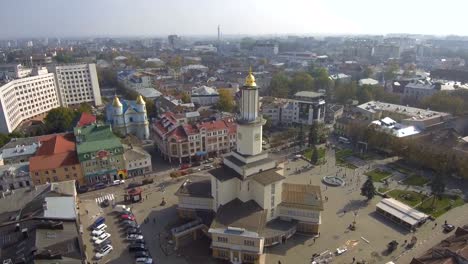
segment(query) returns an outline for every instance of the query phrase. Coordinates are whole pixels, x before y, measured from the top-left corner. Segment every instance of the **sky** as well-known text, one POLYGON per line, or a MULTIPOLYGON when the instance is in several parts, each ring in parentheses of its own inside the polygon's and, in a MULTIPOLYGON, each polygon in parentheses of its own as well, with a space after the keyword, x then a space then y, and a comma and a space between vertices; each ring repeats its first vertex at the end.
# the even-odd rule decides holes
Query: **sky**
POLYGON ((164 36, 169 34, 188 35, 216 35, 217 25, 221 25, 221 30, 224 35, 248 35, 293 34, 300 35, 323 34, 377 34, 400 33, 446 35, 468 35, 468 28, 464 13, 468 8, 468 0, 286 0, 72 0, 0 0, 0 39, 30 37, 72 37, 95 36, 164 36))

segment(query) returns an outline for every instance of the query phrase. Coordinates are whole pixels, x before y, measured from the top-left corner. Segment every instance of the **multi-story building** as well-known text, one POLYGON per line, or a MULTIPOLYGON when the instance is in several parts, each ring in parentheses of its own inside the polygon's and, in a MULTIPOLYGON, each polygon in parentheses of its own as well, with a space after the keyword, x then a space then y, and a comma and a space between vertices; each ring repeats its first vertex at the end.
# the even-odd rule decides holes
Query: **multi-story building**
POLYGON ((1 111, 0 118, 0 133, 12 133, 20 123, 26 120, 44 117, 48 111, 60 105, 58 98, 54 75, 53 73, 48 73, 47 68, 38 68, 33 71, 32 76, 16 79, 4 84, 0 88, 0 107, 1 111))
POLYGON ((278 54, 279 48, 278 43, 271 42, 267 41, 259 41, 253 46, 252 53, 253 55, 258 56, 270 57, 275 56, 278 54))
POLYGON ((41 144, 35 156, 34 156, 29 159, 30 165, 30 173, 33 180, 36 185, 44 184, 53 182, 57 182, 75 180, 78 185, 84 185, 85 183, 81 166, 77 156, 75 139, 74 135, 70 133, 71 134, 55 135, 40 142, 41 144))
POLYGON ((310 125, 316 122, 324 122, 325 116, 325 104, 324 95, 320 93, 303 91, 295 94, 295 99, 287 99, 275 98, 272 103, 262 105, 262 114, 270 119, 273 125, 281 124, 282 125, 303 124, 310 125))
POLYGON ((374 51, 373 56, 378 58, 385 59, 394 58, 396 59, 400 57, 400 47, 396 45, 390 44, 379 44, 374 47, 374 51))
POLYGON ((30 175, 29 170, 29 162, 24 162, 22 163, 12 164, 0 166, 0 192, 4 192, 9 190, 13 190, 33 185, 30 175))
POLYGON ((85 102, 87 103, 91 103, 97 106, 102 105, 100 89, 97 75, 96 66, 95 64, 71 64, 69 65, 64 65, 56 66, 55 69, 59 99, 62 106, 69 106, 78 105, 85 102))
POLYGON ((112 104, 108 104, 106 110, 107 122, 111 124, 114 131, 123 135, 132 134, 141 139, 149 139, 149 123, 146 110, 146 104, 144 100, 140 94, 135 101, 121 100, 116 96, 113 101, 112 104))
POLYGON ((111 125, 94 124, 73 129, 76 139, 76 149, 79 161, 83 170, 84 180, 87 185, 91 185, 100 182, 108 183, 114 180, 127 178, 127 172, 125 168, 124 149, 120 139, 112 133, 111 125))
MULTIPOLYGON (((265 121, 258 113, 258 89, 256 85, 254 76, 250 73, 246 79, 245 84, 241 89, 240 110, 240 116, 237 122, 237 148, 224 156, 223 166, 209 171, 209 180, 199 181, 185 181, 176 193, 179 198, 178 211, 180 217, 199 219, 208 212, 214 212, 215 216, 211 223, 199 223, 199 227, 208 231, 212 240, 211 245, 213 257, 227 260, 233 263, 266 263, 265 256, 265 247, 283 243, 297 231, 305 233, 318 234, 323 204, 319 186, 284 183, 283 169, 277 167, 276 161, 268 157, 268 153, 262 150, 262 127, 265 121), (197 190, 205 190, 202 196, 197 190)), ((176 239, 179 231, 187 234, 190 230, 181 228, 174 230, 173 234, 176 239)))
POLYGON ((202 158, 206 156, 216 156, 228 152, 235 147, 236 137, 236 126, 232 118, 228 118, 216 121, 197 123, 193 124, 187 123, 180 123, 172 112, 167 112, 158 120, 152 124, 153 138, 164 158, 171 162, 175 160, 181 163, 182 161, 190 162, 195 158, 202 158))
POLYGON ((129 177, 144 175, 152 171, 151 155, 142 148, 134 146, 130 146, 130 147, 125 149, 124 156, 126 168, 129 177))
POLYGON ((217 90, 215 88, 211 87, 203 86, 199 86, 201 87, 193 87, 191 91, 191 102, 202 106, 209 106, 214 105, 218 102, 219 98, 219 94, 217 90))

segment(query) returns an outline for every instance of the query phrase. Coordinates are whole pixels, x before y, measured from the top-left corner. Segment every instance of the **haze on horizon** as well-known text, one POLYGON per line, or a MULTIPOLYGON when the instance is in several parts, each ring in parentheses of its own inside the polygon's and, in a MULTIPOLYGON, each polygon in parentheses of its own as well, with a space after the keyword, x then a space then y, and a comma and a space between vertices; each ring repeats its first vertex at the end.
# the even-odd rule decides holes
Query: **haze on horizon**
POLYGON ((162 36, 170 34, 189 35, 215 35, 218 23, 221 27, 224 35, 245 35, 292 34, 304 35, 311 34, 377 34, 400 33, 442 35, 468 35, 464 13, 468 8, 468 1, 458 0, 446 0, 442 2, 433 0, 350 0, 236 0, 121 0, 2 0, 0 20, 0 39, 30 37, 71 37, 94 36, 162 36))

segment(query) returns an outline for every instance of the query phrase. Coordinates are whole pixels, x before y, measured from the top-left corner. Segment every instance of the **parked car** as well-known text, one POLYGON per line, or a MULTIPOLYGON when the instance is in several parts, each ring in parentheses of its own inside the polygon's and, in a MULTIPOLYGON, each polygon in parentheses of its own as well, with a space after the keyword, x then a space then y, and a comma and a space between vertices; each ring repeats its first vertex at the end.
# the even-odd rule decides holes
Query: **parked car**
POLYGON ((214 168, 214 166, 210 164, 206 164, 208 165, 204 165, 204 169, 210 169, 214 168))
MULTIPOLYGON (((92 236, 93 238, 95 237, 99 237, 105 234, 106 232, 106 230, 104 229, 100 230, 96 230, 92 231, 92 236)), ((92 239, 94 240, 96 239, 92 239)))
POLYGON ((153 259, 151 258, 137 258, 135 261, 136 264, 151 264, 153 263, 153 259))
POLYGON ((127 189, 130 189, 135 188, 141 186, 141 183, 136 182, 132 182, 128 184, 127 189))
POLYGON ((154 180, 152 179, 145 179, 142 181, 142 185, 145 185, 154 183, 154 180))
POLYGON ((114 180, 111 185, 115 186, 116 185, 124 184, 125 182, 125 180, 114 180))
POLYGON ((103 189, 107 187, 107 185, 103 183, 96 183, 98 184, 94 185, 94 189, 96 190, 103 189))
POLYGON ((348 251, 346 250, 348 250, 346 246, 342 246, 344 247, 340 247, 336 249, 336 255, 341 255, 346 252, 348 251))
POLYGON ((129 247, 136 246, 141 246, 145 247, 145 244, 141 243, 132 242, 129 246, 129 247))
POLYGON ((141 235, 142 234, 140 229, 135 228, 131 228, 126 230, 128 236, 129 235, 133 234, 137 235, 141 235))
POLYGON ((135 221, 135 216, 130 214, 124 214, 120 216, 121 220, 128 220, 135 221))
POLYGON ((132 229, 134 228, 139 229, 140 226, 134 222, 132 223, 134 224, 129 224, 125 225, 125 227, 128 231, 128 229, 132 229))
POLYGON ((454 230, 455 228, 455 226, 451 224, 445 224, 441 227, 443 227, 444 232, 448 233, 454 230))
POLYGON ((95 245, 100 245, 108 239, 109 239, 111 235, 107 233, 107 236, 106 236, 101 239, 96 240, 94 241, 95 245))
POLYGON ((136 260, 138 258, 150 257, 150 254, 146 251, 138 251, 140 252, 136 252, 134 256, 135 256, 136 260))
POLYGON ((104 199, 101 203, 101 207, 103 207, 104 208, 109 206, 110 205, 110 201, 108 199, 104 199))
POLYGON ((180 170, 184 170, 189 168, 192 166, 189 164, 181 164, 180 166, 180 170))
POLYGON ((133 234, 129 234, 131 235, 127 235, 126 240, 131 241, 135 241, 144 239, 143 238, 143 236, 141 235, 133 234))
POLYGON ((146 244, 145 240, 144 240, 143 236, 139 235, 142 237, 140 238, 139 238, 133 241, 133 243, 146 244))
POLYGON ((109 233, 105 232, 103 233, 98 236, 93 236, 91 239, 94 241, 100 240, 104 240, 111 236, 109 233))
POLYGON ((124 220, 120 223, 124 226, 135 226, 138 224, 134 221, 130 220, 124 220))
POLYGON ((92 229, 95 229, 96 228, 105 222, 105 218, 104 217, 100 217, 96 219, 91 226, 92 229))
POLYGON ((81 194, 82 193, 84 193, 88 191, 90 189, 86 186, 79 186, 77 190, 77 192, 81 194))
POLYGON ((98 252, 104 247, 108 245, 111 245, 111 241, 112 240, 108 239, 106 240, 99 245, 95 245, 95 251, 98 252))
POLYGON ((112 245, 107 245, 103 247, 95 254, 95 259, 100 259, 109 254, 113 249, 112 245))
POLYGON ((130 245, 129 247, 129 251, 132 252, 143 251, 147 251, 146 247, 144 246, 146 245, 140 244, 136 245, 130 245))
POLYGON ((102 224, 98 226, 92 231, 92 235, 96 235, 102 231, 106 231, 104 230, 108 227, 107 226, 106 224, 102 224))

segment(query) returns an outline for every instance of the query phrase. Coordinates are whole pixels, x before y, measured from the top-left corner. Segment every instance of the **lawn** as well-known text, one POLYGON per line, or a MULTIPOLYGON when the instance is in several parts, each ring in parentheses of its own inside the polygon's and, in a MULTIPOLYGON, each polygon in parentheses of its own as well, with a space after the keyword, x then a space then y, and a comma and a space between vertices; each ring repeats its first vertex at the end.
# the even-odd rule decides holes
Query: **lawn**
POLYGON ((440 199, 436 198, 433 209, 432 206, 433 199, 431 198, 425 201, 419 206, 418 205, 417 209, 436 218, 440 216, 451 209, 464 204, 464 203, 463 199, 458 196, 452 197, 445 195, 440 199), (450 202, 453 201, 452 203, 450 202))
POLYGON ((422 176, 416 174, 412 174, 403 181, 403 184, 407 185, 418 186, 422 186, 428 183, 429 181, 430 180, 422 176))
POLYGON ((389 164, 388 166, 397 171, 403 174, 407 174, 407 175, 411 174, 411 170, 407 169, 409 168, 404 167, 401 165, 397 163, 391 163, 393 164, 389 164))
POLYGON ((374 182, 379 182, 383 179, 388 177, 392 174, 389 172, 377 169, 374 170, 366 173, 365 174, 365 175, 370 176, 374 182))
MULTIPOLYGON (((307 160, 311 160, 312 156, 313 150, 312 148, 309 148, 304 151, 304 156, 307 160)), ((325 148, 318 148, 319 163, 325 156, 325 148)))
POLYGON ((378 190, 378 192, 382 193, 382 194, 388 191, 390 189, 383 187, 379 187, 378 190))
POLYGON ((395 189, 387 193, 389 196, 412 207, 413 207, 420 203, 425 199, 428 198, 424 195, 413 191, 410 191, 395 189))
POLYGON ((350 149, 342 149, 335 152, 336 165, 346 167, 351 169, 355 169, 358 168, 354 165, 350 163, 345 160, 346 158, 353 155, 353 151, 350 149))

